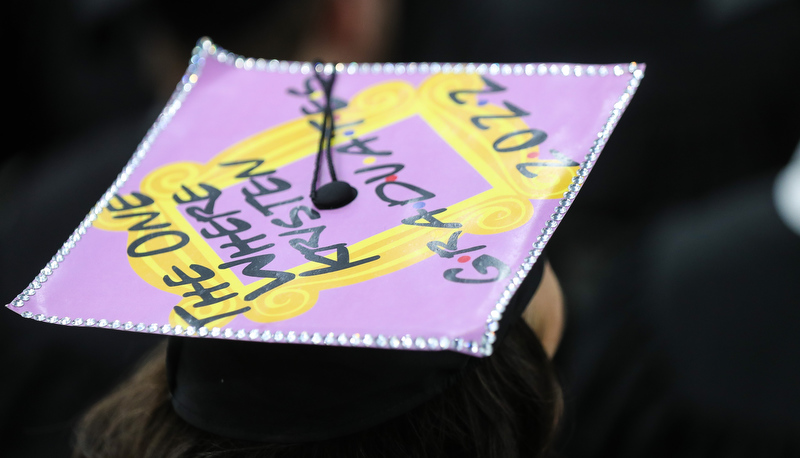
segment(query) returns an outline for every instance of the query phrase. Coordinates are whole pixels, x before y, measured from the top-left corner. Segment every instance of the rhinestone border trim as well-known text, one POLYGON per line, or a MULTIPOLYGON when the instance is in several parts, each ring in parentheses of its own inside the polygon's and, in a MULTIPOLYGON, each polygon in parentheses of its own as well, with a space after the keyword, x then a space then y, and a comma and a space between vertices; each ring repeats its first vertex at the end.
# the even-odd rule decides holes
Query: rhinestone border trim
POLYGON ((22 317, 54 324, 115 329, 154 334, 179 335, 271 342, 307 343, 317 345, 426 350, 450 350, 481 356, 491 356, 500 321, 510 300, 541 254, 543 249, 576 197, 616 125, 637 89, 644 74, 644 68, 634 61, 627 66, 609 65, 462 63, 348 63, 328 64, 247 58, 228 51, 203 36, 193 49, 189 64, 184 75, 164 108, 114 182, 58 251, 25 290, 5 307, 12 309, 22 308, 56 269, 62 265, 70 252, 144 158, 158 135, 166 127, 198 80, 207 58, 214 58, 218 61, 245 70, 308 74, 312 72, 359 74, 416 74, 455 73, 501 75, 505 76, 620 77, 629 75, 628 85, 616 103, 572 180, 571 184, 538 237, 529 254, 512 278, 486 320, 485 330, 480 342, 456 338, 424 336, 355 334, 315 333, 300 331, 219 328, 189 327, 114 321, 110 323, 107 319, 47 316, 26 311, 21 313, 22 317))

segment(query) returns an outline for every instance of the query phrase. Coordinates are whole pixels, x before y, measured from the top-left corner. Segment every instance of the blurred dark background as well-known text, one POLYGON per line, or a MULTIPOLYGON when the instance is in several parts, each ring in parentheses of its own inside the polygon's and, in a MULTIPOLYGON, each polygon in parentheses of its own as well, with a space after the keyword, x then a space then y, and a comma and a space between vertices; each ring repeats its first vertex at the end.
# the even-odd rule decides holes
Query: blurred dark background
MULTIPOLYGON (((800 139, 800 2, 784 0, 560 1, 447 1, 393 3, 393 37, 380 57, 388 61, 647 63, 646 77, 579 197, 547 249, 565 290, 569 313, 566 337, 555 361, 565 384, 566 412, 560 447, 566 456, 800 456, 800 306, 800 237, 782 224, 772 202, 772 183, 779 170, 787 164, 800 139)), ((135 0, 35 0, 5 5, 7 80, 4 92, 8 114, 0 177, 0 293, 5 304, 21 291, 51 257, 122 168, 180 78, 196 40, 205 34, 234 52, 257 57, 296 59, 298 38, 327 23, 312 8, 327 1, 269 2, 190 2, 135 0)), ((4 382, 5 393, 21 393, 14 399, 3 399, 0 429, 25 457, 32 438, 49 437, 68 443, 70 423, 82 405, 102 395, 155 340, 139 336, 111 336, 99 331, 109 344, 98 350, 93 334, 75 347, 91 354, 75 363, 77 351, 61 348, 75 333, 53 326, 43 332, 5 312, 0 320, 3 358, 22 375, 4 382), (75 390, 51 390, 43 377, 69 377, 86 392, 59 411, 59 402, 75 390), (56 354, 70 365, 63 368, 41 354, 56 354), (100 365, 107 375, 98 377, 90 371, 100 365)))

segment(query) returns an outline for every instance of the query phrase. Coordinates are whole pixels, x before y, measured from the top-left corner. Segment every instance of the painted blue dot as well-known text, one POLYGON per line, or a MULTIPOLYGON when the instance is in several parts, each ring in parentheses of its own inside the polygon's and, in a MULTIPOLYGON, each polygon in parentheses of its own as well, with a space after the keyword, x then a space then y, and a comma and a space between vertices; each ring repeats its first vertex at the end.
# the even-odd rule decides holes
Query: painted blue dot
POLYGON ((425 207, 425 202, 417 202, 413 204, 413 208, 417 208, 417 209, 425 207))
POLYGON ((353 135, 354 133, 354 131, 352 130, 348 130, 344 132, 344 135, 349 136, 353 135))
POLYGON ((482 106, 488 103, 488 101, 484 99, 482 99, 477 102, 477 105, 482 106))

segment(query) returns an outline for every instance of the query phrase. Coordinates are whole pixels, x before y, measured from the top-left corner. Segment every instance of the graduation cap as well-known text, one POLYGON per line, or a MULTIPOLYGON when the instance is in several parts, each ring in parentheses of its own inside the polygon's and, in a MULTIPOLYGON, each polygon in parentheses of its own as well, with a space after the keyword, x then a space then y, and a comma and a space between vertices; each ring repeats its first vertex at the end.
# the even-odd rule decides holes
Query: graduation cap
MULTIPOLYGON (((358 353, 383 362, 390 352, 405 360, 427 352, 431 367, 462 368, 465 356, 490 356, 503 328, 519 314, 535 291, 542 270, 537 260, 576 196, 643 76, 644 65, 375 63, 330 64, 256 59, 238 56, 203 38, 194 49, 191 62, 174 94, 119 176, 36 279, 6 307, 28 319, 77 327, 94 327, 186 337, 170 347, 171 358, 202 363, 212 353, 229 348, 210 343, 219 339, 289 344, 260 346, 290 362, 298 352, 338 365, 330 347, 401 350, 358 353)), ((217 377, 202 370, 184 370, 173 363, 172 385, 188 372, 190 378, 217 377)), ((330 434, 307 434, 308 419, 300 430, 280 436, 320 439, 330 434)), ((197 415, 179 408, 181 396, 175 396, 176 409, 185 418, 226 415, 215 411, 197 415)), ((237 411, 222 434, 238 436, 237 411)))

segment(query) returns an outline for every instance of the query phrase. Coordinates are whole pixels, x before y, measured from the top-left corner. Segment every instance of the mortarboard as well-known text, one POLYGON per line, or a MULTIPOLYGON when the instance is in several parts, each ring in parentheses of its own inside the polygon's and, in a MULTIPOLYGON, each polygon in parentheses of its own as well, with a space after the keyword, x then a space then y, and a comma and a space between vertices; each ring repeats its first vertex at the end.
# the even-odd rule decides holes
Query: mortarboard
MULTIPOLYGON (((171 384, 207 377, 210 384, 220 377, 207 366, 247 366, 247 344, 214 344, 218 339, 289 344, 263 346, 274 366, 257 362, 251 377, 265 378, 291 363, 309 379, 315 371, 327 375, 350 354, 386 377, 373 399, 364 385, 331 383, 352 394, 325 405, 318 425, 303 411, 287 422, 292 405, 278 407, 282 415, 242 414, 252 397, 224 399, 217 405, 243 403, 221 427, 207 424, 208 417, 219 419, 232 409, 197 410, 196 400, 208 394, 202 384, 173 393, 176 410, 192 424, 219 434, 258 440, 318 440, 358 430, 422 402, 449 383, 471 357, 489 356, 507 324, 516 318, 535 291, 541 272, 540 254, 576 196, 643 76, 644 65, 504 64, 326 64, 242 58, 203 38, 194 49, 190 64, 175 93, 120 175, 40 274, 8 307, 26 318, 63 325, 96 327, 197 338, 175 340, 170 344, 171 384), (337 186, 347 197, 343 205, 323 202, 337 186), (341 405, 367 406, 344 420, 341 405), (265 433, 238 433, 258 421, 265 433)), ((326 393, 309 402, 318 411, 326 393)))

